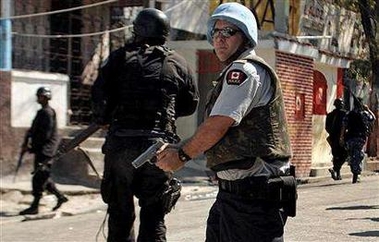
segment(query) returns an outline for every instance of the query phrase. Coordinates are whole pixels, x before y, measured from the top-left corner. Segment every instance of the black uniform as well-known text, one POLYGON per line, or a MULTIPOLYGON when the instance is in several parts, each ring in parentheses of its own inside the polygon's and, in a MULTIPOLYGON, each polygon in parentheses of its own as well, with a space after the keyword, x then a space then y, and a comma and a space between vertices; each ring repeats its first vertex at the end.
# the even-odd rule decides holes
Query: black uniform
POLYGON ((110 124, 109 129, 103 149, 105 156, 105 164, 101 190, 104 201, 108 204, 109 220, 108 225, 109 229, 108 241, 134 241, 134 235, 132 231, 135 218, 135 212, 133 198, 134 194, 139 200, 140 210, 140 224, 138 241, 166 241, 166 228, 164 222, 164 216, 166 212, 161 199, 162 193, 167 187, 171 175, 148 163, 136 170, 130 163, 149 147, 158 138, 163 138, 166 142, 175 143, 179 141, 176 131, 175 121, 177 117, 190 115, 195 111, 198 101, 198 91, 191 72, 185 60, 175 52, 164 46, 155 46, 139 45, 133 43, 125 46, 113 52, 101 70, 98 78, 93 86, 92 91, 94 106, 94 116, 97 123, 102 124, 110 124))
POLYGON ((32 193, 34 197, 34 200, 31 207, 37 209, 39 201, 42 196, 45 189, 56 196, 58 200, 58 204, 53 210, 59 208, 62 203, 67 201, 67 199, 56 187, 50 176, 51 160, 55 153, 59 143, 59 139, 57 131, 57 124, 55 111, 48 104, 37 112, 36 116, 33 121, 32 125, 28 132, 28 136, 31 140, 31 147, 30 152, 35 154, 34 165, 34 171, 32 181, 32 193))
POLYGON ((329 144, 331 148, 333 159, 333 168, 334 169, 330 170, 333 179, 337 180, 341 179, 340 171, 343 164, 346 160, 347 156, 347 152, 343 143, 340 141, 343 123, 343 120, 346 114, 345 110, 337 108, 331 112, 327 114, 326 119, 325 128, 329 135, 328 140, 329 144))
POLYGON ((361 174, 362 168, 362 162, 365 155, 363 149, 369 135, 372 130, 372 125, 375 118, 372 113, 362 109, 356 106, 352 111, 348 112, 344 119, 345 133, 345 144, 347 148, 349 159, 349 163, 351 171, 353 175, 353 183, 357 183, 358 175, 361 174))

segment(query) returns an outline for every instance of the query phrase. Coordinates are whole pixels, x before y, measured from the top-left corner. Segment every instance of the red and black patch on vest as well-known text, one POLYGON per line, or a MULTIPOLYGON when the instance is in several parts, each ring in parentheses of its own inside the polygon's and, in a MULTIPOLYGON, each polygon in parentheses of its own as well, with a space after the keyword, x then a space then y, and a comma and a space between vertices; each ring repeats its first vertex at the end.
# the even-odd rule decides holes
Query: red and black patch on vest
POLYGON ((228 73, 226 75, 226 81, 228 85, 239 85, 243 83, 247 78, 247 76, 243 71, 236 69, 235 69, 228 71, 228 73))

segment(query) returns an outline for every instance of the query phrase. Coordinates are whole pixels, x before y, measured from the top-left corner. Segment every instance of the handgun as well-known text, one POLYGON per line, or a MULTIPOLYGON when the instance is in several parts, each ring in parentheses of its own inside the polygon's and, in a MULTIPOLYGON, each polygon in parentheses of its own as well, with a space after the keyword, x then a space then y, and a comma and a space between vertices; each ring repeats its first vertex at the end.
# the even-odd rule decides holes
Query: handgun
POLYGON ((143 165, 147 162, 148 162, 152 164, 154 163, 150 161, 156 154, 156 152, 166 143, 161 139, 159 139, 144 152, 132 162, 132 164, 136 169, 143 165))

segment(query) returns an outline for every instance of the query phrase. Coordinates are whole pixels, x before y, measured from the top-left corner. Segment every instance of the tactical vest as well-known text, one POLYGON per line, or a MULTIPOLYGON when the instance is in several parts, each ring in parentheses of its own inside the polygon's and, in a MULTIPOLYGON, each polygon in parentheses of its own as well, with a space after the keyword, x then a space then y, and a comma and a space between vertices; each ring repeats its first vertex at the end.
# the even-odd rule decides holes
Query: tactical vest
POLYGON ((371 129, 370 114, 366 111, 357 111, 353 110, 347 114, 348 121, 347 126, 347 130, 346 139, 354 138, 358 137, 360 138, 364 138, 368 137, 371 131, 371 129))
POLYGON ((56 114, 53 108, 48 105, 42 108, 38 111, 36 116, 33 121, 32 125, 29 131, 29 134, 32 140, 32 146, 31 151, 34 153, 41 153, 47 156, 51 157, 55 154, 57 147, 59 143, 59 137, 57 129, 57 125, 56 114), (46 126, 46 116, 50 116, 48 117, 53 121, 52 126, 46 126))
POLYGON ((142 47, 137 48, 133 46, 125 50, 125 60, 118 73, 115 86, 117 87, 114 94, 117 101, 117 105, 114 112, 112 125, 121 128, 133 130, 154 130, 174 134, 176 133, 175 122, 175 99, 177 91, 174 82, 168 80, 168 69, 167 60, 172 51, 162 46, 142 47))
MULTIPOLYGON (((283 98, 278 77, 272 68, 267 65, 262 59, 256 56, 249 56, 248 59, 234 61, 245 63, 249 61, 258 64, 267 70, 271 77, 272 81, 271 85, 274 91, 273 96, 267 105, 260 107, 253 108, 241 121, 239 125, 235 127, 230 127, 225 136, 209 150, 205 154, 207 158, 207 166, 213 170, 217 171, 236 168, 242 169, 249 168, 254 162, 256 157, 260 157, 263 159, 288 159, 291 155, 290 143, 285 114, 283 98)), ((221 91, 224 77, 226 72, 224 72, 219 79, 218 83, 212 91, 207 106, 207 114, 208 116, 221 91)))

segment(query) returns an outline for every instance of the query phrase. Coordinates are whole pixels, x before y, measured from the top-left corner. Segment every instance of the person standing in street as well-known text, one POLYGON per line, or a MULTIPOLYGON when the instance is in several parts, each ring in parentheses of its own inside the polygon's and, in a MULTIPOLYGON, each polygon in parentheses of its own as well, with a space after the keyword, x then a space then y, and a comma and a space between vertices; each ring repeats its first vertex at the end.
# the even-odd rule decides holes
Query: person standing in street
POLYGON ((363 104, 361 98, 354 97, 354 106, 352 110, 348 112, 343 121, 343 131, 341 139, 341 142, 344 141, 348 152, 350 169, 353 175, 352 179, 352 183, 357 183, 362 170, 362 163, 365 155, 363 150, 366 143, 369 135, 372 131, 374 122, 376 120, 375 116, 371 110, 367 106, 363 104))
POLYGON ((288 215, 294 216, 293 211, 287 210, 279 196, 279 187, 283 184, 283 197, 289 198, 291 205, 296 199, 296 182, 294 177, 289 175, 291 150, 282 92, 278 78, 273 69, 263 60, 256 55, 254 49, 258 42, 258 29, 255 16, 251 11, 243 5, 238 3, 225 3, 218 6, 209 19, 207 37, 209 43, 213 45, 215 54, 224 66, 215 86, 212 90, 206 105, 206 117, 195 133, 189 140, 178 145, 167 144, 158 151, 158 161, 156 165, 166 171, 175 171, 183 167, 186 162, 204 153, 206 157, 207 167, 215 171, 218 179, 219 191, 215 202, 211 208, 207 219, 206 242, 242 242, 283 241, 284 227, 288 215))
POLYGON ((22 150, 30 152, 35 155, 34 162, 34 168, 32 180, 32 194, 34 198, 30 207, 18 213, 22 215, 38 214, 39 210, 39 203, 45 189, 46 190, 55 195, 57 199, 57 204, 52 210, 54 211, 61 207, 62 204, 68 201, 68 198, 63 195, 56 187, 54 181, 50 178, 51 168, 51 162, 59 143, 59 139, 57 131, 57 123, 55 110, 49 105, 49 101, 52 97, 51 90, 46 87, 41 87, 36 91, 37 101, 42 107, 37 113, 32 123, 31 127, 27 132, 26 137, 22 146, 22 150))
POLYGON ((340 172, 342 166, 346 160, 347 156, 347 151, 346 151, 344 143, 340 141, 343 124, 343 120, 347 112, 344 109, 344 103, 342 99, 336 98, 334 102, 335 109, 331 112, 327 114, 326 118, 325 129, 329 135, 327 140, 331 148, 333 158, 332 162, 333 164, 333 168, 330 168, 329 171, 333 180, 341 180, 342 178, 340 172))
POLYGON ((108 59, 101 68, 99 75, 92 88, 93 111, 95 122, 103 126, 108 126, 106 141, 103 146, 104 160, 104 172, 101 187, 101 194, 104 202, 108 204, 109 217, 107 242, 124 241, 135 241, 133 226, 135 218, 135 210, 133 196, 137 196, 140 209, 140 223, 137 241, 144 242, 162 242, 166 240, 165 214, 169 212, 174 204, 169 201, 175 201, 180 197, 170 192, 179 185, 173 183, 172 172, 165 172, 154 165, 147 163, 137 169, 131 163, 135 159, 159 139, 172 143, 179 143, 175 122, 178 117, 192 115, 198 106, 198 90, 191 70, 185 59, 165 45, 170 31, 169 19, 162 11, 152 8, 147 8, 140 11, 133 23, 133 39, 130 43, 111 53, 108 59))

